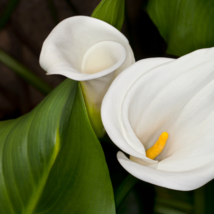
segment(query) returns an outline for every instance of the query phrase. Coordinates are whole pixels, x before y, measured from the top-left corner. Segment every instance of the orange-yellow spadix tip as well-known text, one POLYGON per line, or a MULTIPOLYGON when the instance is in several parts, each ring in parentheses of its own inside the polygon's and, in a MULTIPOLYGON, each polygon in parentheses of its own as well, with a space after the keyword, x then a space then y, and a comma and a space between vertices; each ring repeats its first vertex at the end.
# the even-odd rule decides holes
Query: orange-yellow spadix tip
POLYGON ((149 149, 146 152, 146 156, 151 159, 155 159, 162 151, 164 148, 166 144, 166 142, 168 138, 168 136, 169 136, 167 132, 163 132, 160 136, 156 143, 149 149))

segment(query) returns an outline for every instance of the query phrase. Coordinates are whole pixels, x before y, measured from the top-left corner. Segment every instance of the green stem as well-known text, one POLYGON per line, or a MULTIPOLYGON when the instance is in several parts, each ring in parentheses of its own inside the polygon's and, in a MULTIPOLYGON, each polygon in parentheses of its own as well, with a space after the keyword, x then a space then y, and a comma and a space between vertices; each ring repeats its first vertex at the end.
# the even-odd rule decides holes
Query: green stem
POLYGON ((10 0, 3 12, 0 18, 0 30, 3 29, 3 28, 9 19, 11 15, 15 9, 17 5, 19 2, 19 0, 10 0))
POLYGON ((130 174, 129 174, 120 185, 116 192, 115 193, 115 202, 116 208, 117 210, 129 192, 135 185, 139 180, 135 177, 130 174))
POLYGON ((47 94, 53 89, 46 83, 29 70, 6 53, 4 51, 0 50, 0 62, 1 62, 11 69, 18 75, 22 78, 27 82, 29 83, 42 92, 42 93, 47 94))

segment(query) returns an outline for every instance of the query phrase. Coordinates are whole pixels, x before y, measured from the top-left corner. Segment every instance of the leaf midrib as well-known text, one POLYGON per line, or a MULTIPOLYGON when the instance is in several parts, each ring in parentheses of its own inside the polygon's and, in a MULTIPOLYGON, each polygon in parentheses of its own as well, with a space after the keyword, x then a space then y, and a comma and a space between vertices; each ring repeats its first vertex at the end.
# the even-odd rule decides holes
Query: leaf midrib
POLYGON ((39 183, 38 184, 38 188, 35 188, 30 200, 27 207, 23 213, 24 214, 33 214, 40 197, 45 186, 50 172, 60 150, 60 144, 59 127, 57 130, 56 137, 56 141, 52 155, 50 159, 50 161, 47 167, 47 170, 44 170, 44 172, 39 183))

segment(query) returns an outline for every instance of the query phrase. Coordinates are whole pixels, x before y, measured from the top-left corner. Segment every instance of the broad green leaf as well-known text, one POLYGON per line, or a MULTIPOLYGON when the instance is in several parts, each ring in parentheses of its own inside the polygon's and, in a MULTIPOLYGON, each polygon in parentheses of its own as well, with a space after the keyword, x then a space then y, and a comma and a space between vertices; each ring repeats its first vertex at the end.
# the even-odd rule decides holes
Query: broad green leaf
POLYGON ((214 18, 214 0, 150 0, 147 6, 147 10, 149 15, 157 27, 160 33, 167 43, 168 44, 167 53, 174 55, 181 56, 198 49, 211 47, 214 46, 214 26, 213 22, 214 18))
POLYGON ((123 24, 124 18, 125 4, 125 0, 102 0, 98 6, 96 7, 91 16, 98 19, 102 20, 110 24, 119 30, 121 30, 123 24))
POLYGON ((108 170, 102 149, 92 129, 89 121, 80 87, 77 82, 67 79, 47 96, 36 108, 29 113, 17 119, 8 121, 0 122, 0 213, 3 214, 102 214, 115 214, 113 193, 108 170))

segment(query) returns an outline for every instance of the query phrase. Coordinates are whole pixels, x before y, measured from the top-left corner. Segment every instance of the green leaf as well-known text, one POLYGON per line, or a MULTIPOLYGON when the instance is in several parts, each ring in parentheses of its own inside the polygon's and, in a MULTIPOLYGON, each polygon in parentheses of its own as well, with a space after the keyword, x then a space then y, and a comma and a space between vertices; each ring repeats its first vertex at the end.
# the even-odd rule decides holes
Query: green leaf
POLYGON ((154 23, 157 27, 162 37, 164 38, 168 45, 167 52, 169 54, 181 56, 198 49, 211 47, 214 46, 214 26, 213 22, 214 18, 214 0, 153 0, 149 0, 147 8, 148 13, 154 23))
POLYGON ((87 114, 81 90, 77 82, 67 79, 47 96, 33 111, 17 119, 8 121, 0 122, 0 214, 7 214, 95 214, 115 214, 113 193, 108 170, 102 149, 91 127, 87 114))
POLYGON ((98 6, 96 7, 91 16, 98 19, 102 20, 110 24, 119 30, 121 30, 123 24, 124 18, 125 4, 125 0, 102 0, 98 6))

